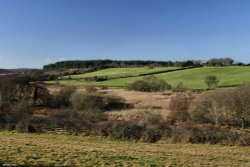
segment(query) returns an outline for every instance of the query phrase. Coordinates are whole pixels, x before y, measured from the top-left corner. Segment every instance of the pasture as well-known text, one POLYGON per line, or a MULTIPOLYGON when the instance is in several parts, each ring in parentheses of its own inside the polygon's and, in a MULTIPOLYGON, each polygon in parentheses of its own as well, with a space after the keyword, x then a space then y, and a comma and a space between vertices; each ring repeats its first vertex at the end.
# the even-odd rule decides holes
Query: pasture
POLYGON ((9 164, 45 166, 229 166, 231 167, 250 166, 250 151, 249 147, 215 145, 203 144, 169 144, 160 142, 153 144, 137 142, 112 140, 107 138, 84 136, 76 136, 60 134, 34 134, 2 132, 0 134, 0 164, 9 164))
POLYGON ((110 79, 126 77, 130 77, 137 76, 145 74, 153 73, 158 72, 168 71, 176 69, 179 69, 176 67, 159 67, 153 68, 145 67, 136 67, 134 68, 110 68, 93 72, 88 73, 84 74, 80 74, 74 75, 63 76, 62 79, 66 79, 69 77, 71 77, 73 79, 83 79, 89 77, 96 77, 94 76, 101 77, 107 77, 110 79))
MULTIPOLYGON (((232 87, 242 85, 250 82, 250 67, 246 66, 226 66, 224 67, 202 67, 177 71, 171 71, 167 71, 164 73, 154 74, 156 77, 164 80, 174 87, 179 83, 182 82, 186 88, 191 89, 206 89, 207 87, 204 82, 205 75, 215 75, 220 79, 218 86, 222 88, 225 87, 232 87)), ((119 87, 125 87, 129 84, 133 83, 133 82, 141 79, 145 76, 136 76, 140 74, 144 74, 152 72, 151 70, 155 70, 154 72, 163 70, 163 68, 157 68, 153 69, 145 68, 117 68, 113 69, 100 70, 96 72, 79 75, 71 75, 72 80, 63 79, 57 82, 63 85, 72 86, 96 86, 119 87), (92 76, 104 76, 109 78, 105 81, 96 82, 92 82, 84 80, 85 77, 89 77, 92 76), (132 77, 128 76, 135 75, 132 77)), ((55 81, 48 81, 45 83, 51 84, 56 83, 55 81)), ((70 76, 66 76, 62 78, 67 78, 70 76)))

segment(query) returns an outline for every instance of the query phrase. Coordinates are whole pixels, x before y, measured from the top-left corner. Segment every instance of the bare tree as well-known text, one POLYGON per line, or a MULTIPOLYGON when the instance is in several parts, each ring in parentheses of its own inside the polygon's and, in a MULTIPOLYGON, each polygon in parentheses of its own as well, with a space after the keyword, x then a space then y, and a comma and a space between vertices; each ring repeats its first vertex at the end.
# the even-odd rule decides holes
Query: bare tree
POLYGON ((226 116, 226 112, 225 107, 227 103, 225 99, 226 95, 227 95, 228 91, 220 90, 216 90, 212 91, 206 92, 198 96, 191 105, 191 108, 189 112, 192 120, 202 123, 213 123, 214 125, 218 125, 222 123, 226 116))
POLYGON ((218 125, 220 119, 222 115, 220 111, 220 104, 219 106, 218 102, 215 101, 211 101, 210 106, 209 108, 208 108, 211 114, 212 119, 214 120, 214 124, 217 125, 218 125))

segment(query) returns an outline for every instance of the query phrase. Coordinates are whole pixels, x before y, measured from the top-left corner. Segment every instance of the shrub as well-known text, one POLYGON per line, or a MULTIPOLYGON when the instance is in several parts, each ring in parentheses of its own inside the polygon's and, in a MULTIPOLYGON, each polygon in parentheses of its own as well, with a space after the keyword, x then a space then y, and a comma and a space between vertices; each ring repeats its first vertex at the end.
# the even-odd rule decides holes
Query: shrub
POLYGON ((176 94, 176 96, 172 97, 170 101, 169 107, 170 111, 168 114, 168 119, 172 120, 170 121, 173 122, 180 122, 187 121, 189 117, 188 108, 189 110, 190 102, 191 100, 188 98, 186 94, 182 93, 180 94, 176 94))
POLYGON ((221 124, 225 124, 230 125, 239 126, 243 129, 244 127, 249 125, 250 121, 250 112, 249 114, 250 108, 250 86, 245 86, 232 90, 217 90, 206 92, 202 94, 196 99, 195 99, 191 105, 189 113, 192 121, 200 123, 212 123, 216 125, 221 124))
POLYGON ((32 113, 30 105, 25 101, 22 101, 12 106, 11 110, 7 113, 6 114, 5 119, 6 117, 7 128, 8 126, 9 130, 13 130, 15 129, 19 131, 20 132, 26 132, 27 130, 31 115, 32 115, 32 113))
POLYGON ((77 112, 73 110, 63 109, 65 110, 58 110, 54 112, 49 116, 50 124, 52 127, 61 128, 65 130, 70 133, 82 133, 89 134, 97 130, 98 124, 100 122, 106 121, 106 117, 103 113, 99 112, 87 112, 89 111, 83 112, 77 112))
POLYGON ((78 110, 93 111, 104 111, 105 107, 105 103, 103 97, 100 96, 96 94, 87 94, 79 92, 73 95, 71 99, 73 107, 78 110))
POLYGON ((218 76, 211 75, 207 75, 204 80, 205 84, 209 87, 209 89, 213 86, 217 86, 217 85, 219 81, 220 80, 216 77, 218 76))
POLYGON ((129 86, 128 88, 132 90, 147 92, 156 92, 158 91, 163 92, 163 91, 171 89, 171 86, 163 80, 162 79, 158 79, 154 76, 148 76, 150 77, 146 77, 142 80, 135 81, 135 82, 130 85, 129 86))
POLYGON ((180 125, 171 127, 171 131, 170 135, 165 138, 164 140, 175 143, 205 143, 216 144, 237 145, 249 145, 250 143, 250 136, 249 134, 245 132, 241 132, 225 128, 221 128, 210 125, 204 125, 200 126, 189 124, 182 124, 180 125))
MULTIPOLYGON (((134 123, 133 122, 123 121, 115 121, 110 124, 109 123, 108 131, 107 129, 106 134, 108 134, 108 136, 115 139, 128 140, 139 140, 141 136, 142 132, 142 128, 134 123)), ((103 134, 103 131, 102 132, 103 134)))
POLYGON ((173 91, 178 92, 185 92, 186 90, 186 89, 183 84, 182 82, 178 83, 177 85, 173 90, 173 91))
POLYGON ((100 82, 108 80, 109 79, 105 76, 96 76, 92 77, 86 77, 85 80, 91 82, 100 82))
POLYGON ((110 89, 106 86, 103 86, 99 89, 104 90, 110 89))
POLYGON ((155 114, 145 111, 146 112, 141 112, 137 117, 136 119, 130 120, 129 121, 123 120, 114 119, 106 121, 107 122, 101 122, 99 125, 99 134, 101 135, 108 136, 112 138, 124 140, 131 140, 149 142, 155 142, 161 139, 168 131, 167 125, 164 121, 161 115, 157 114, 155 114))
POLYGON ((97 91, 97 89, 95 87, 91 86, 86 86, 85 89, 87 93, 93 93, 97 91))
POLYGON ((227 98, 227 109, 231 111, 230 114, 231 116, 242 129, 247 125, 250 123, 250 85, 244 85, 246 86, 242 86, 230 92, 229 98, 227 98))
POLYGON ((3 128, 6 123, 3 111, 0 107, 0 129, 3 128))
POLYGON ((51 107, 55 108, 68 107, 71 105, 70 98, 72 95, 76 90, 76 88, 74 87, 67 87, 65 88, 64 88, 54 95, 51 101, 51 107))
POLYGON ((103 96, 96 94, 77 93, 72 96, 71 100, 74 108, 78 110, 93 111, 105 111, 118 110, 132 107, 132 105, 125 103, 124 99, 120 98, 122 97, 114 96, 103 96))
POLYGON ((136 121, 139 126, 143 128, 143 132, 141 137, 140 140, 142 141, 151 142, 155 142, 159 140, 165 135, 166 131, 168 131, 167 125, 162 116, 163 115, 151 113, 153 112, 151 112, 145 111, 140 113, 136 121))
POLYGON ((51 123, 47 116, 35 116, 33 115, 30 120, 30 122, 28 126, 28 132, 32 133, 37 132, 45 132, 44 129, 45 126, 51 126, 52 122, 51 123))
POLYGON ((227 118, 227 112, 226 108, 227 102, 225 101, 227 97, 227 91, 220 90, 216 90, 214 91, 206 92, 201 94, 192 102, 189 113, 190 115, 191 120, 198 123, 212 123, 216 125, 224 123, 227 118))
POLYGON ((118 96, 104 96, 103 98, 105 105, 105 110, 107 111, 116 110, 120 110, 124 109, 131 108, 134 106, 131 104, 126 103, 124 99, 118 96))
POLYGON ((79 93, 75 93, 72 97, 71 100, 74 108, 78 110, 91 111, 104 111, 119 110, 132 107, 132 105, 125 103, 124 99, 120 98, 122 97, 114 96, 105 96, 91 93, 87 93, 77 92, 79 93))

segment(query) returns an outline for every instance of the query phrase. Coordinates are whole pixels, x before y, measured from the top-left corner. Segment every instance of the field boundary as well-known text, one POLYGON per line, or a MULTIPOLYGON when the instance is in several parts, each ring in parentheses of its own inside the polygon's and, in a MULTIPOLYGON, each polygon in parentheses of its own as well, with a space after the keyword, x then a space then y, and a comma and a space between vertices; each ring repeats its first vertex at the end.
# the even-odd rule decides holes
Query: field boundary
MULTIPOLYGON (((121 78, 131 78, 135 77, 148 76, 158 74, 167 73, 179 71, 192 69, 196 68, 200 68, 204 66, 193 66, 195 67, 190 67, 180 68, 167 70, 154 72, 144 73, 146 74, 140 74, 136 76, 129 76, 119 77, 107 79, 109 80, 121 78)), ((100 82, 102 82, 101 80, 100 82)))

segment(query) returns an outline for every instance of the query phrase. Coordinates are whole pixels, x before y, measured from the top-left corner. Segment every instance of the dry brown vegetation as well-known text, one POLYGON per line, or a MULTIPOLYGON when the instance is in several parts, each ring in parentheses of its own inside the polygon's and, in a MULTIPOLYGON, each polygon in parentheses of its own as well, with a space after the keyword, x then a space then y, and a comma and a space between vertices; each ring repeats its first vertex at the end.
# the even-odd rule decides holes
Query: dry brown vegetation
MULTIPOLYGON (((103 95, 112 96, 116 96, 120 97, 125 100, 126 103, 131 104, 134 106, 133 108, 115 111, 109 112, 110 115, 121 115, 125 118, 135 115, 143 111, 148 110, 151 112, 156 113, 160 113, 165 117, 166 117, 168 112, 169 112, 169 105, 171 98, 174 94, 169 91, 167 91, 163 94, 158 92, 142 92, 123 89, 110 88, 106 89, 99 88, 94 92, 103 95)), ((59 91, 63 88, 62 86, 52 85, 48 85, 48 87, 47 87, 51 93, 55 93, 59 91)), ((83 92, 89 93, 89 88, 88 86, 86 91, 85 87, 78 87, 78 91, 83 92)), ((193 96, 196 94, 189 94, 189 96, 193 96)))
POLYGON ((30 99, 35 103, 30 103, 27 101, 14 101, 10 99, 9 103, 0 115, 3 120, 1 124, 2 128, 10 130, 15 130, 23 132, 42 132, 53 131, 62 130, 70 134, 76 134, 99 135, 124 140, 155 142, 162 140, 170 142, 193 143, 204 143, 242 145, 250 145, 250 133, 242 129, 249 126, 249 120, 248 116, 249 108, 249 96, 245 93, 250 93, 249 86, 241 87, 234 90, 214 91, 210 91, 199 94, 180 92, 141 92, 118 89, 98 88, 89 87, 85 88, 80 87, 76 90, 72 87, 65 87, 58 89, 49 88, 51 93, 50 95, 47 90, 39 85, 39 89, 35 87, 33 95, 25 95, 26 89, 20 89, 10 92, 14 95, 20 95, 19 99, 30 99), (44 114, 37 112, 36 106, 40 110, 42 106, 44 109, 49 108, 51 112, 44 114), (22 109, 30 107, 29 116, 24 115, 28 113, 22 109), (37 100, 43 98, 43 106, 39 105, 37 100), (235 130, 241 126, 242 131, 235 130), (14 108, 10 105, 12 101, 14 108))
MULTIPOLYGON (((221 166, 221 162, 213 164, 205 159, 205 163, 194 161, 183 160, 183 158, 177 160, 169 158, 164 155, 172 153, 182 156, 173 150, 171 143, 178 143, 176 146, 184 146, 179 143, 209 144, 238 145, 244 146, 248 148, 250 144, 250 119, 249 115, 250 107, 250 86, 245 86, 234 89, 226 90, 218 90, 208 91, 198 94, 185 92, 181 85, 179 90, 181 93, 168 91, 156 92, 142 92, 119 89, 101 88, 87 87, 83 88, 48 86, 48 90, 42 85, 36 83, 32 84, 24 78, 16 78, 6 79, 7 83, 1 80, 0 85, 0 89, 3 93, 4 104, 0 107, 0 128, 6 130, 13 131, 34 133, 34 135, 1 132, 2 138, 0 142, 9 144, 10 145, 0 147, 5 153, 8 149, 11 153, 20 152, 19 158, 15 156, 11 155, 4 156, 0 161, 5 162, 22 164, 73 165, 81 166, 87 164, 87 166, 95 165, 110 166, 111 164, 123 166, 128 166, 136 164, 138 166, 162 166, 167 165, 172 166, 176 165, 181 166, 196 166, 217 165, 221 166), (102 137, 120 140, 141 141, 136 143, 126 142, 114 142, 116 145, 110 145, 111 140, 105 139, 99 139, 102 137), (133 151, 143 150, 144 154, 139 153, 133 154, 123 148, 127 148, 126 143, 136 147, 133 151), (111 152, 106 152, 110 146, 122 147, 111 152), (57 135, 54 133, 62 133, 71 135, 59 135, 63 140, 57 140, 57 135), (51 150, 46 150, 49 146, 58 148, 57 151, 51 150), (18 138, 26 137, 31 145, 18 138), (99 136, 100 138, 96 137, 91 137, 73 136, 75 135, 99 136), (154 145, 146 144, 141 142, 159 143, 154 145), (50 137, 55 137, 56 140, 52 140, 47 133, 52 133, 50 137), (126 155, 120 154, 120 151, 127 151, 126 155), (167 164, 165 159, 175 161, 167 164), (163 150, 157 146, 158 145, 170 150, 163 150), (70 155, 65 155, 64 149, 68 151, 70 155), (93 148, 94 152, 89 153, 89 148, 93 148), (93 146, 105 147, 103 149, 99 149, 93 146), (45 156, 48 151, 52 155, 45 156), (80 145, 87 143, 88 147, 80 145), (149 149, 156 149, 153 152, 149 149), (45 145, 41 139, 44 139, 45 145), (41 149, 42 145, 45 149, 41 149), (83 159, 79 154, 83 155, 83 159), (44 150, 39 152, 39 149, 44 150), (157 156, 153 155, 155 152, 157 156), (12 143, 8 142, 9 139, 12 143)), ((249 164, 249 159, 244 158, 244 161, 231 161, 230 165, 239 166, 249 164)), ((192 157, 199 156, 196 152, 192 157)))
POLYGON ((22 165, 49 166, 170 166, 208 166, 243 167, 250 166, 250 151, 249 147, 227 146, 204 144, 172 144, 160 143, 153 144, 113 140, 97 137, 64 135, 48 134, 32 134, 18 133, 0 132, 0 163, 10 163, 22 165))

